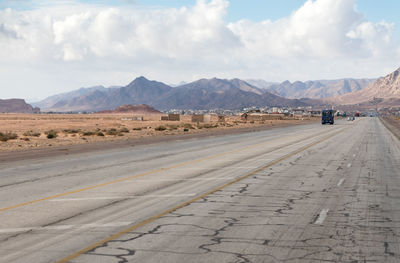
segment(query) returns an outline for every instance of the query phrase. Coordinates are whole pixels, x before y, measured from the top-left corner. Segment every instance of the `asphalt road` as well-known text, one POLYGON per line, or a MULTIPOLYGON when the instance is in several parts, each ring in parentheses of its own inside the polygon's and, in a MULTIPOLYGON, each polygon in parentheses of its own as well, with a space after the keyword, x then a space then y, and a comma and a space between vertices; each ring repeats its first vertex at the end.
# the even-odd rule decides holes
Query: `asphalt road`
POLYGON ((339 121, 334 125, 309 124, 249 133, 167 142, 121 149, 0 163, 0 262, 400 262, 399 242, 400 232, 400 142, 375 118, 361 118, 353 122, 339 121))

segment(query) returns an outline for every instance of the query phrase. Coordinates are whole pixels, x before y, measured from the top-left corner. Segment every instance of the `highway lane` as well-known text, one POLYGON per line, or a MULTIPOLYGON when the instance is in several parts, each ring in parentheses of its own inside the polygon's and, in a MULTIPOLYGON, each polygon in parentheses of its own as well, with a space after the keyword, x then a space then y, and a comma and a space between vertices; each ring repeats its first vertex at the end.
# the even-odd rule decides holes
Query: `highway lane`
POLYGON ((307 125, 273 129, 259 132, 179 141, 107 151, 0 164, 0 262, 52 262, 62 259, 73 262, 209 262, 305 262, 325 260, 329 262, 353 262, 357 261, 396 262, 399 256, 397 235, 398 209, 398 188, 399 143, 375 117, 350 122, 340 121, 335 126, 307 125), (92 245, 117 233, 107 242, 92 245))

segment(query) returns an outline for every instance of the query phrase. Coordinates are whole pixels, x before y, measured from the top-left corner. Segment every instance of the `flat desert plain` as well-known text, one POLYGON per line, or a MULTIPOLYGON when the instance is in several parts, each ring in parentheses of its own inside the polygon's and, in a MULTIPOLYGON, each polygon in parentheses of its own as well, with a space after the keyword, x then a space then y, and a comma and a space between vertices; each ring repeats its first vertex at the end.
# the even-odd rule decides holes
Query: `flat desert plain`
POLYGON ((224 122, 218 122, 218 116, 212 116, 210 123, 195 123, 191 122, 191 116, 181 116, 180 121, 160 121, 162 115, 157 114, 153 115, 111 114, 0 114, 0 151, 17 151, 27 149, 40 148, 44 148, 77 144, 87 144, 99 142, 105 142, 121 140, 138 140, 149 137, 175 135, 184 137, 187 134, 228 133, 231 131, 244 130, 248 128, 266 129, 271 127, 292 125, 296 125, 319 120, 319 118, 305 118, 301 119, 287 118, 280 120, 252 121, 244 121, 238 116, 226 116, 224 122), (136 117, 143 117, 143 120, 136 120, 136 117))

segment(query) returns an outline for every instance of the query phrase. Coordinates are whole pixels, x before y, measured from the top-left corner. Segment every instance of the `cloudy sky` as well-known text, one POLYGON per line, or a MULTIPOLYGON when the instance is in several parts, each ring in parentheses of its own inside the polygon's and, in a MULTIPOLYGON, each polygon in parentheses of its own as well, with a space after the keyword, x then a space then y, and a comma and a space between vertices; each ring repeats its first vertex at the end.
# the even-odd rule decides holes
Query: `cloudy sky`
POLYGON ((255 78, 269 81, 331 79, 349 77, 360 78, 386 75, 400 66, 400 19, 397 12, 400 8, 400 0, 287 0, 283 1, 267 0, 105 0, 1 0, 0 5, 0 98, 24 98, 30 101, 58 93, 95 85, 126 85, 136 77, 143 76, 170 84, 196 80, 203 77, 238 78, 255 78))

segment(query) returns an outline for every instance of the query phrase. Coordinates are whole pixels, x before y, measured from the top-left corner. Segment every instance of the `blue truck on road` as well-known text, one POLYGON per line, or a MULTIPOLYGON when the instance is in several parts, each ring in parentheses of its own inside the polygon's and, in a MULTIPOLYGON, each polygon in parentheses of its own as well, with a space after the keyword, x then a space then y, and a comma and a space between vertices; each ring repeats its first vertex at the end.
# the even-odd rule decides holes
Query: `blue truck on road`
POLYGON ((332 125, 334 124, 334 111, 332 110, 323 110, 322 113, 322 117, 321 122, 323 125, 327 123, 328 123, 332 125))

